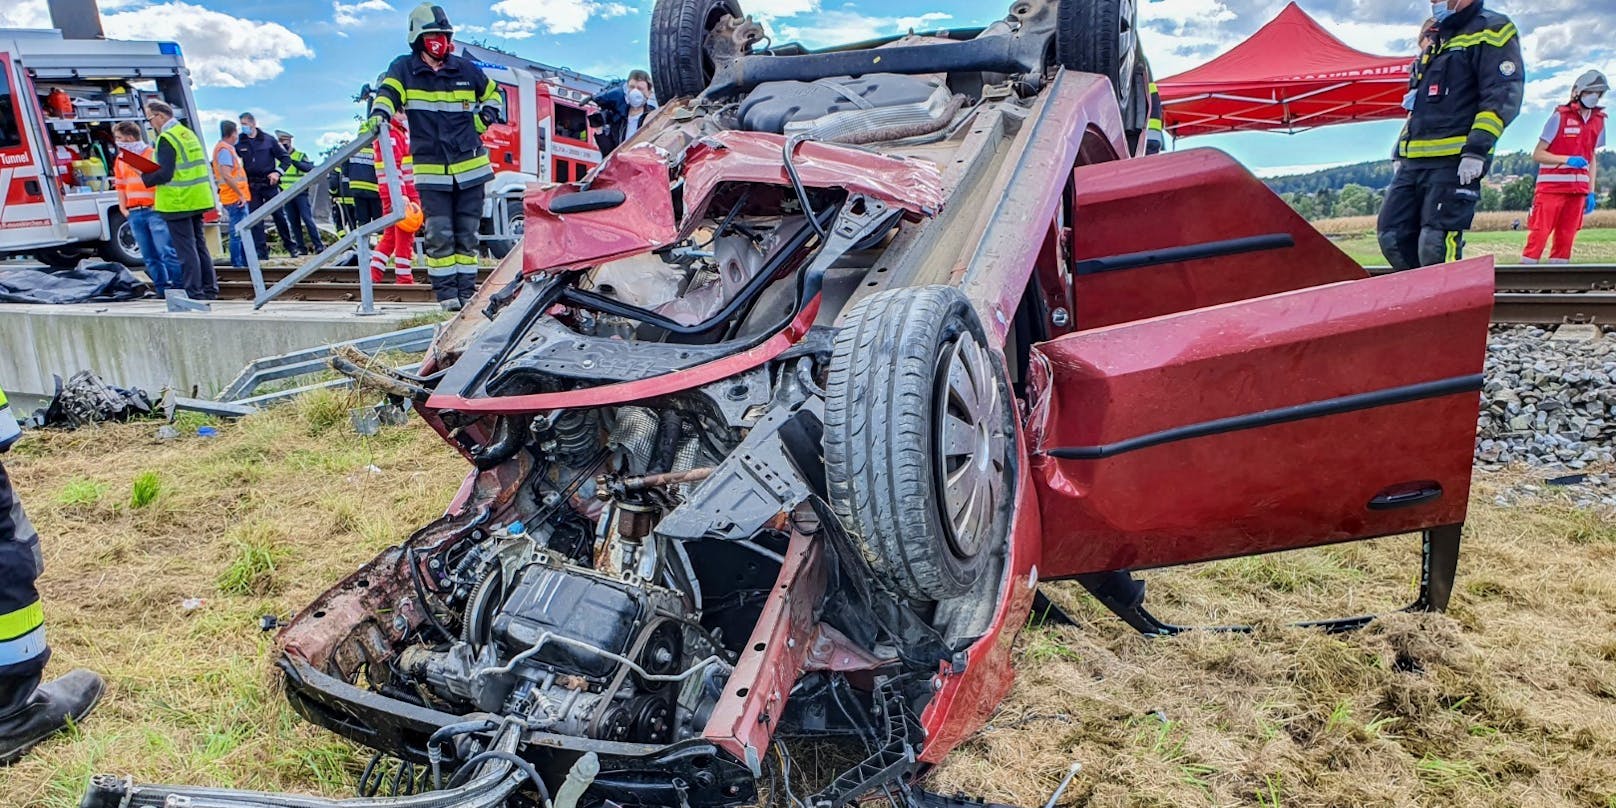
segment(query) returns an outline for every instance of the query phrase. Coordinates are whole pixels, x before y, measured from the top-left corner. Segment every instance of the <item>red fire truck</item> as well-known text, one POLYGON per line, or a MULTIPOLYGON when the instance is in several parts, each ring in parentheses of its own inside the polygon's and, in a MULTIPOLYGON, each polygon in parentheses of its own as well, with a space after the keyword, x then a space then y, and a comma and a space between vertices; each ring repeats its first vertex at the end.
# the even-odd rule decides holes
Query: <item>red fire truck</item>
POLYGON ((173 106, 180 121, 190 124, 197 108, 180 48, 176 43, 64 38, 59 30, 0 29, 0 222, 0 257, 29 256, 52 266, 70 266, 92 253, 131 266, 143 265, 135 242, 119 210, 110 167, 116 151, 112 128, 118 121, 131 120, 145 126, 141 105, 148 98, 161 98, 173 106))
POLYGON ((522 197, 528 185, 578 181, 602 159, 584 107, 589 98, 610 85, 605 80, 476 45, 457 43, 458 52, 475 62, 498 86, 505 103, 507 122, 490 127, 483 137, 497 173, 487 188, 484 213, 484 234, 489 237, 491 251, 501 257, 522 235, 522 197))

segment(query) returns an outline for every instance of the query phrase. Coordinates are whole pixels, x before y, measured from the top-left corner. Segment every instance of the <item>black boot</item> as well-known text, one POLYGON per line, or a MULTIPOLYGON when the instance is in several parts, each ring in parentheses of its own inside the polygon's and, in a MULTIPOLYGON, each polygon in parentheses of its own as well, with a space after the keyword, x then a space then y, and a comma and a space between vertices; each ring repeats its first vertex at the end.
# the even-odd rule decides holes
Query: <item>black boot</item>
POLYGON ((456 277, 458 298, 462 305, 469 303, 476 293, 478 282, 477 273, 457 272, 456 277))
POLYGON ((458 294, 456 275, 433 275, 429 274, 429 279, 436 302, 446 311, 459 311, 461 306, 458 294))
POLYGON ((0 718, 0 765, 13 763, 36 745, 55 733, 83 720, 97 704, 104 690, 104 682, 98 674, 86 669, 75 669, 67 674, 36 689, 19 710, 0 718))

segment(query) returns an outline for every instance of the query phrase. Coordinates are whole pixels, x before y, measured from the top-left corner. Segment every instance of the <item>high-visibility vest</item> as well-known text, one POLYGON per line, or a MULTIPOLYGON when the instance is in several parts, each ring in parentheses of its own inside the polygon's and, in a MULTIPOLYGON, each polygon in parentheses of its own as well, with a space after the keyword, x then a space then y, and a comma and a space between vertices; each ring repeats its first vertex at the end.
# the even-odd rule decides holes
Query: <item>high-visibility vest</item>
POLYGON ((3 390, 0 390, 0 450, 7 448, 21 436, 21 430, 3 390))
MULTIPOLYGON (((114 162, 114 175, 119 198, 124 207, 131 209, 149 207, 155 205, 155 191, 143 184, 139 170, 120 158, 114 162)), ((155 162, 155 149, 149 146, 139 155, 155 162)))
MULTIPOLYGON (((1591 164, 1596 161, 1595 153, 1600 136, 1604 129, 1606 116, 1603 110, 1593 110, 1588 119, 1584 120, 1576 103, 1558 107, 1559 125, 1555 138, 1548 146, 1548 151, 1553 154, 1567 156, 1581 156, 1591 164)), ((1539 166, 1535 193, 1585 196, 1591 192, 1589 168, 1578 169, 1562 166, 1539 166)))
POLYGON ((234 147, 221 141, 214 147, 212 170, 217 182, 221 204, 229 206, 251 201, 251 193, 242 161, 235 153, 234 147), (229 151, 234 158, 233 163, 227 168, 219 160, 220 151, 229 151), (234 181, 243 189, 242 193, 237 193, 226 180, 234 181))
POLYGON ((167 141, 177 155, 174 173, 170 181, 157 187, 155 191, 155 210, 161 214, 199 212, 214 208, 214 197, 206 152, 199 138, 185 126, 175 123, 160 133, 159 142, 167 141))
POLYGON ((281 175, 278 188, 287 189, 293 186, 306 173, 297 166, 298 161, 308 161, 307 155, 299 150, 294 150, 289 153, 289 157, 292 163, 281 175))

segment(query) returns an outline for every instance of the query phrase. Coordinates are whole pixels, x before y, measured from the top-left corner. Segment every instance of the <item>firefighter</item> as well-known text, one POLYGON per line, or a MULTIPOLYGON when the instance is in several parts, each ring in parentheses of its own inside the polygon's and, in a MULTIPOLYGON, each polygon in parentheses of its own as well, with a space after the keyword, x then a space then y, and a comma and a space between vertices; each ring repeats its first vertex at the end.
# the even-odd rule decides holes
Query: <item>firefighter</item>
MULTIPOLYGON (((343 169, 349 192, 352 199, 353 227, 361 226, 381 216, 381 207, 376 172, 374 166, 375 155, 374 146, 370 143, 349 158, 343 169)), ((359 128, 359 136, 367 135, 374 127, 373 119, 368 118, 359 128)))
POLYGON ((1406 269, 1460 259, 1463 249, 1463 232, 1470 227, 1480 196, 1480 180, 1487 172, 1496 143, 1520 111, 1524 87, 1522 49, 1516 26, 1504 15, 1484 9, 1483 0, 1439 0, 1431 5, 1436 26, 1429 45, 1422 52, 1411 75, 1412 108, 1397 145, 1398 166, 1376 225, 1382 253, 1394 269, 1406 269))
POLYGON ((476 293, 477 262, 485 183, 494 176, 493 166, 480 137, 487 127, 503 120, 502 101, 495 84, 471 61, 453 53, 453 28, 442 7, 424 3, 409 14, 411 52, 395 59, 389 67, 370 110, 373 118, 385 119, 400 113, 408 115, 415 175, 424 214, 426 264, 436 299, 445 310, 458 310, 476 293))
MULTIPOLYGON (((11 764, 47 737, 82 721, 96 707, 105 686, 99 674, 78 668, 42 686, 40 680, 51 653, 45 638, 43 611, 35 583, 44 566, 37 533, 32 528, 13 489, 4 466, 0 464, 0 764, 11 764)), ((0 390, 0 455, 22 436, 4 393, 0 390)))
POLYGON ((1163 149, 1165 144, 1164 129, 1164 111, 1157 85, 1153 80, 1148 83, 1148 91, 1150 102, 1150 109, 1146 132, 1146 155, 1152 155, 1160 153, 1163 149))
MULTIPOLYGON (((373 281, 379 283, 386 280, 389 261, 397 284, 413 284, 414 234, 421 223, 406 220, 395 224, 384 231, 371 255, 370 271, 373 281)), ((394 116, 389 126, 391 153, 399 173, 399 186, 407 204, 419 208, 420 200, 413 174, 412 159, 409 154, 409 134, 406 116, 394 116)), ((395 204, 387 183, 379 182, 381 208, 383 215, 390 214, 395 204)), ((384 176, 385 167, 381 153, 378 149, 374 165, 378 177, 384 176)))
POLYGON ((1532 158, 1540 165, 1528 227, 1529 233, 1521 263, 1538 264, 1552 234, 1555 243, 1548 263, 1568 263, 1584 217, 1597 207, 1597 151, 1605 146, 1605 113, 1599 102, 1610 87, 1604 75, 1595 69, 1581 74, 1573 86, 1569 103, 1556 109, 1544 126, 1532 158))

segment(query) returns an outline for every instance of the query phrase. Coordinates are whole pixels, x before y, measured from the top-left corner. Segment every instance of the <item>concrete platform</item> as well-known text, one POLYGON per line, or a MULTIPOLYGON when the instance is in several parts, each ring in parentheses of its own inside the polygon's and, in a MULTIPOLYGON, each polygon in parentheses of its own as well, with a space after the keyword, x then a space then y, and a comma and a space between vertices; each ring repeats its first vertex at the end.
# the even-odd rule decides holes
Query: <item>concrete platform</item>
POLYGON ((208 399, 229 383, 247 363, 260 358, 400 329, 406 319, 438 310, 434 304, 378 304, 376 316, 358 316, 352 303, 274 301, 256 313, 249 302, 215 301, 210 313, 169 313, 161 300, 129 302, 44 305, 0 304, 0 387, 19 398, 46 395, 53 390, 52 374, 66 377, 80 370, 91 369, 111 384, 143 388, 154 396, 165 387, 208 399))

